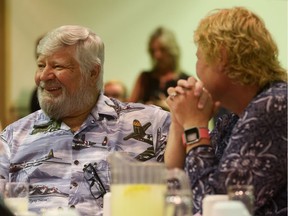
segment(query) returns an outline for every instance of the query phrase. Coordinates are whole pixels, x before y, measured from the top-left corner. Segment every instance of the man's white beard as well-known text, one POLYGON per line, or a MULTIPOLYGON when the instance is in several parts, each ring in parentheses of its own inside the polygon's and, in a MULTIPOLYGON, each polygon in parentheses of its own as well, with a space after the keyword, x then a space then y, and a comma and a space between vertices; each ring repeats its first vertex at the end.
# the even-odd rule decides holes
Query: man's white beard
MULTIPOLYGON (((68 116, 77 112, 81 112, 81 111, 86 109, 94 104, 96 100, 96 90, 89 85, 87 81, 82 78, 79 89, 73 94, 68 93, 64 87, 60 84, 62 90, 62 94, 56 97, 49 93, 45 91, 39 86, 37 91, 39 103, 42 110, 51 118, 58 120, 68 116)), ((46 84, 42 83, 39 85, 42 86, 46 84)), ((59 83, 56 84, 59 85, 59 83)))

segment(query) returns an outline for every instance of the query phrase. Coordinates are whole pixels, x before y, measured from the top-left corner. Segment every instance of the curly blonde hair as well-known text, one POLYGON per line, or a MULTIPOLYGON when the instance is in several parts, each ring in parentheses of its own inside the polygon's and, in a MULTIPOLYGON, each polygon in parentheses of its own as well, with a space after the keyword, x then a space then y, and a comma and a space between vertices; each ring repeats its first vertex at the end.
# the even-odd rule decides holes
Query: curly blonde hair
POLYGON ((253 85, 255 84, 261 87, 270 82, 277 81, 287 81, 287 73, 285 69, 281 67, 278 57, 278 50, 277 46, 268 30, 266 28, 264 22, 260 17, 243 7, 234 7, 230 9, 220 9, 214 10, 203 19, 201 21, 194 34, 194 41, 197 46, 201 47, 206 57, 206 60, 210 63, 220 58, 220 50, 224 48, 226 50, 228 61, 227 67, 225 71, 230 78, 244 85, 253 85))

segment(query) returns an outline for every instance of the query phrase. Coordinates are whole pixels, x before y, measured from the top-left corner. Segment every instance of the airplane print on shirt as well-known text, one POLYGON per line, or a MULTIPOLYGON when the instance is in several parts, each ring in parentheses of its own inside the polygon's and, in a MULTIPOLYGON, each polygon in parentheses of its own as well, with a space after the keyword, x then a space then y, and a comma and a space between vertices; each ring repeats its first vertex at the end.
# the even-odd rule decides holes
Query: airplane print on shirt
POLYGON ((58 187, 50 187, 46 185, 30 185, 29 190, 29 195, 31 200, 32 197, 34 202, 36 198, 42 197, 49 196, 53 195, 62 196, 68 197, 69 195, 69 194, 61 192, 58 187))
POLYGON ((61 124, 62 123, 55 120, 50 120, 50 121, 41 125, 34 125, 33 130, 31 134, 44 133, 51 132, 55 131, 60 130, 61 124))
MULTIPOLYGON (((139 120, 135 119, 133 122, 133 129, 134 131, 122 139, 125 139, 123 140, 134 139, 144 142, 150 145, 152 145, 145 150, 145 151, 135 157, 135 159, 139 160, 140 161, 145 161, 155 157, 155 151, 153 145, 153 138, 152 134, 146 134, 146 130, 151 126, 151 121, 143 125, 143 127, 139 120)), ((163 140, 163 139, 161 131, 161 128, 158 128, 157 133, 157 142, 160 146, 161 140, 163 140)), ((159 145, 159 149, 162 150, 162 147, 161 149, 159 145)))
POLYGON ((152 134, 146 134, 145 130, 146 131, 151 125, 151 122, 149 122, 142 126, 139 120, 135 119, 133 122, 133 128, 134 132, 133 132, 122 139, 127 140, 131 138, 141 141, 142 141, 149 144, 149 145, 153 145, 153 138, 152 134))
POLYGON ((103 143, 98 143, 86 140, 85 138, 85 134, 82 134, 81 137, 74 137, 72 147, 75 150, 81 150, 81 149, 94 147, 95 148, 106 148, 108 141, 108 140, 107 136, 105 136, 102 142, 103 143))
POLYGON ((139 110, 144 109, 143 107, 132 107, 132 106, 128 104, 130 103, 125 104, 125 106, 121 106, 121 104, 116 100, 112 98, 109 99, 113 102, 114 105, 106 103, 108 102, 106 100, 105 102, 108 106, 113 108, 117 114, 118 118, 119 116, 122 112, 131 112, 139 110))
POLYGON ((44 163, 58 163, 65 164, 69 164, 71 163, 67 163, 60 161, 53 161, 49 160, 55 158, 57 159, 61 159, 62 158, 57 158, 54 155, 53 149, 51 149, 47 155, 44 155, 44 156, 33 160, 16 163, 11 163, 10 166, 9 171, 10 173, 14 173, 20 171, 20 170, 38 166, 44 163))

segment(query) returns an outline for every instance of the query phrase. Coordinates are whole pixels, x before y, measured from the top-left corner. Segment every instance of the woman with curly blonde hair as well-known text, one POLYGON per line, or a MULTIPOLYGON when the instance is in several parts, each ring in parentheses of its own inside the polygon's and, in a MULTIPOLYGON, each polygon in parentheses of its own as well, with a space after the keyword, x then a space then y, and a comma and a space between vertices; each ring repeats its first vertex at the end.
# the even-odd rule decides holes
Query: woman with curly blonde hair
POLYGON ((172 116, 168 142, 165 153, 165 162, 168 168, 179 167, 184 167, 190 178, 191 187, 193 194, 194 213, 202 213, 202 200, 206 194, 226 194, 229 185, 252 185, 254 189, 255 203, 250 213, 255 216, 281 216, 287 215, 287 73, 278 60, 278 49, 262 19, 254 13, 242 7, 235 7, 230 9, 214 10, 201 21, 194 35, 194 40, 197 46, 197 54, 196 72, 200 82, 191 76, 186 80, 178 80, 177 87, 168 89, 169 96, 167 100, 172 116), (209 120, 220 105, 232 112, 219 119, 213 131, 208 132, 208 124, 209 120))

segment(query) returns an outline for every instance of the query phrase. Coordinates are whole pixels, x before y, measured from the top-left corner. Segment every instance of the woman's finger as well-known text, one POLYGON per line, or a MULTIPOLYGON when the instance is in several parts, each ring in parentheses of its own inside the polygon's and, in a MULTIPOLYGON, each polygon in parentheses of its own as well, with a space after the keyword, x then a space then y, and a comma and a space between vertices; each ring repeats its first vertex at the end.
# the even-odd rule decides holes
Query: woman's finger
POLYGON ((175 88, 173 87, 169 87, 167 90, 167 92, 169 96, 173 93, 175 92, 175 88))
POLYGON ((210 98, 210 96, 207 92, 203 91, 202 92, 199 99, 197 106, 199 109, 203 109, 210 98))
POLYGON ((204 89, 204 86, 202 82, 200 81, 199 81, 195 83, 194 91, 194 95, 196 96, 200 96, 202 93, 204 89))
POLYGON ((196 78, 192 76, 191 76, 187 79, 187 83, 188 81, 189 85, 194 86, 196 86, 194 85, 198 82, 196 78))

